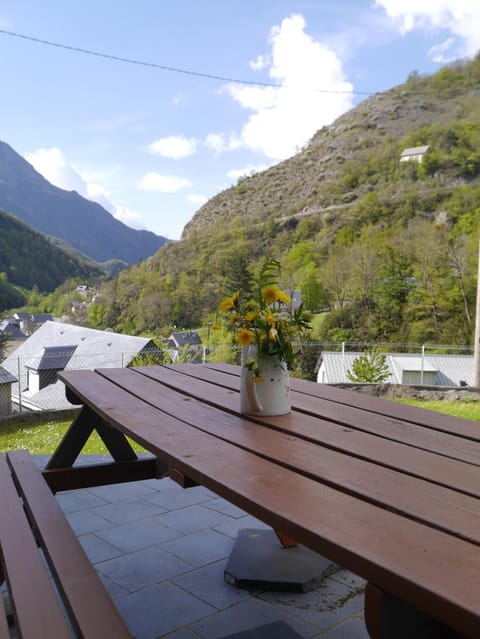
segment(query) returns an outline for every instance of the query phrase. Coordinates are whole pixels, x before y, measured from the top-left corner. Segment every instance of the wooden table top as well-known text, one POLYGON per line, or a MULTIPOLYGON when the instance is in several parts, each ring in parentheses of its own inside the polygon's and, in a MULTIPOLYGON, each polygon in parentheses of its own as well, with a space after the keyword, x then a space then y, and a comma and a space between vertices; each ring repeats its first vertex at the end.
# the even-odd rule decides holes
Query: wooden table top
POLYGON ((105 423, 136 441, 181 474, 210 489, 285 534, 470 637, 480 637, 480 424, 316 383, 292 379, 292 413, 276 417, 247 417, 239 413, 239 367, 224 364, 180 365, 62 372, 59 377, 66 383, 68 399, 84 404, 105 423))

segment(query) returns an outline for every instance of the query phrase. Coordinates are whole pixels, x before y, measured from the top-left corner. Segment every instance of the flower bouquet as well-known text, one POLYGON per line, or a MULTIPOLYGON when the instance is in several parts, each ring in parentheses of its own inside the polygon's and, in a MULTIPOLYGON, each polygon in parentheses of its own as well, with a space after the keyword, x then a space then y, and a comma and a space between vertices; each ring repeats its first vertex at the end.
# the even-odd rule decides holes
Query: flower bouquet
POLYGON ((265 261, 253 283, 253 294, 251 298, 244 300, 238 290, 221 302, 220 309, 227 314, 230 326, 234 331, 236 342, 243 347, 242 368, 246 368, 250 373, 250 380, 255 383, 265 381, 266 364, 275 366, 292 370, 297 353, 294 347, 302 342, 310 329, 310 316, 303 311, 303 304, 293 310, 290 296, 280 288, 278 283, 281 273, 280 263, 271 257, 265 261))

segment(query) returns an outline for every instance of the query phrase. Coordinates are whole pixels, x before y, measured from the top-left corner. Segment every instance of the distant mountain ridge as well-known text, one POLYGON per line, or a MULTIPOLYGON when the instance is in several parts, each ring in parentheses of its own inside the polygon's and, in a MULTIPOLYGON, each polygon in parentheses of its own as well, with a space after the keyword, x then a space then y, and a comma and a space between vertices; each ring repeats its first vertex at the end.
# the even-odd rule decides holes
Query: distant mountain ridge
POLYGON ((74 191, 67 191, 54 186, 39 174, 30 164, 5 142, 0 141, 0 208, 19 218, 38 231, 66 242, 83 254, 98 262, 104 262, 110 260, 120 260, 132 265, 154 254, 168 242, 167 238, 155 234, 149 231, 132 229, 115 218, 99 204, 86 199, 74 191))
POLYGON ((44 235, 33 229, 20 219, 4 212, 0 208, 0 312, 9 308, 22 306, 27 302, 25 290, 37 289, 42 292, 51 292, 67 280, 73 278, 82 281, 93 282, 101 280, 105 275, 97 263, 75 253, 69 245, 57 246, 44 235))

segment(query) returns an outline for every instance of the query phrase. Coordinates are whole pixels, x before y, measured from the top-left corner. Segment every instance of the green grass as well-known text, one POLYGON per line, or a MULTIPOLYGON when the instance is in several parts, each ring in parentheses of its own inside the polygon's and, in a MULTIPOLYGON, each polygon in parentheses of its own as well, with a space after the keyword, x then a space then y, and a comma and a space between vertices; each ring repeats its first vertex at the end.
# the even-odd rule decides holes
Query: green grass
MULTIPOLYGON (((52 454, 57 447, 71 422, 51 422, 44 424, 36 424, 34 425, 26 424, 6 426, 0 428, 0 451, 5 452, 22 448, 26 448, 33 454, 52 454)), ((85 454, 103 454, 108 452, 98 435, 94 431, 81 452, 85 454)), ((140 452, 144 452, 143 448, 130 441, 131 444, 135 451, 140 452)))
POLYGON ((395 400, 409 405, 416 406, 430 410, 475 421, 480 421, 480 402, 472 400, 468 401, 454 400, 456 401, 434 400, 428 400, 405 398, 401 400, 395 400))

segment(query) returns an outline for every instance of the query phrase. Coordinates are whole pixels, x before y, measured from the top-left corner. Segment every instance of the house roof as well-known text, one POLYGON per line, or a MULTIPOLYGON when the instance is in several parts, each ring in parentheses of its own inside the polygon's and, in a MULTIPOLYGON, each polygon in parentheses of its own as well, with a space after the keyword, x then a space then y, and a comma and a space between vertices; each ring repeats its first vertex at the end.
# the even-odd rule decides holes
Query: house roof
POLYGON ((17 378, 14 376, 7 370, 1 366, 0 367, 0 384, 13 383, 17 381, 17 378))
POLYGON ((52 321, 54 317, 50 314, 44 313, 39 313, 37 314, 32 314, 30 317, 31 321, 35 323, 42 323, 48 321, 52 321))
MULTIPOLYGON (((402 353, 385 353, 386 363, 390 372, 390 376, 386 381, 387 383, 402 384, 402 372, 411 371, 429 373, 430 380, 435 373, 435 385, 453 387, 460 386, 462 381, 473 386, 474 371, 473 366, 473 355, 449 355, 427 354, 423 357, 417 353, 408 354, 402 353)), ((364 354, 363 352, 341 352, 323 351, 321 355, 322 362, 319 369, 317 379, 318 383, 349 383, 347 372, 351 370, 355 359, 364 354)))
POLYGON ((45 347, 39 358, 34 358, 33 362, 26 365, 27 367, 37 371, 46 370, 64 370, 78 346, 74 345, 72 346, 53 346, 45 347))
POLYGON ((426 153, 429 148, 429 145, 426 145, 422 146, 412 147, 404 149, 402 153, 401 152, 401 157, 407 157, 413 155, 417 155, 426 153))
POLYGON ((182 347, 186 345, 198 345, 202 343, 201 339, 197 331, 186 331, 184 332, 173 332, 170 337, 174 342, 177 347, 182 347))
POLYGON ((50 357, 57 371, 59 363, 65 363, 65 369, 84 369, 124 367, 139 353, 155 347, 154 343, 149 339, 93 329, 48 320, 42 325, 9 356, 2 362, 2 366, 12 374, 16 376, 20 362, 20 384, 16 382, 12 388, 13 399, 18 398, 19 390, 23 403, 35 409, 57 408, 70 407, 69 403, 65 398, 64 387, 62 383, 51 384, 34 395, 27 390, 27 370, 40 366, 44 369, 50 357))
POLYGON ((8 339, 17 340, 23 340, 27 337, 20 329, 18 325, 15 320, 7 319, 0 321, 0 332, 6 334, 8 337, 8 339))

